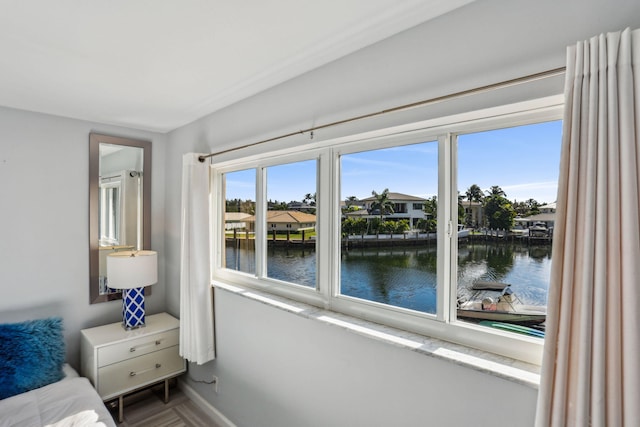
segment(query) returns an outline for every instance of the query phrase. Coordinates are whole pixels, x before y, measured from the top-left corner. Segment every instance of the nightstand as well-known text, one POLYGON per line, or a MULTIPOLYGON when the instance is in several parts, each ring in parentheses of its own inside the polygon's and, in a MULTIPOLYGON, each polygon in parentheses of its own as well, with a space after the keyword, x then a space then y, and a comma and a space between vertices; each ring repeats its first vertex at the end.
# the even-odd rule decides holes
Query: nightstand
POLYGON ((186 361, 179 356, 179 320, 165 313, 146 316, 146 327, 126 331, 120 322, 92 328, 81 330, 81 373, 90 380, 104 401, 119 398, 119 422, 123 421, 123 396, 129 393, 163 381, 165 389, 165 404, 169 399, 168 382, 172 378, 186 372, 186 361))

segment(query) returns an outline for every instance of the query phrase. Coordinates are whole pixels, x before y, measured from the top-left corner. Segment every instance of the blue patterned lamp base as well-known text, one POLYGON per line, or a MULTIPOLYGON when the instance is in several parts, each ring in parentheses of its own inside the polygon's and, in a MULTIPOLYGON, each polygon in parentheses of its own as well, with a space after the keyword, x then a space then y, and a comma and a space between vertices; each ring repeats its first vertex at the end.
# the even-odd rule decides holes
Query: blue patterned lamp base
POLYGON ((127 289, 123 290, 123 327, 128 330, 145 326, 144 287, 139 288, 127 289))

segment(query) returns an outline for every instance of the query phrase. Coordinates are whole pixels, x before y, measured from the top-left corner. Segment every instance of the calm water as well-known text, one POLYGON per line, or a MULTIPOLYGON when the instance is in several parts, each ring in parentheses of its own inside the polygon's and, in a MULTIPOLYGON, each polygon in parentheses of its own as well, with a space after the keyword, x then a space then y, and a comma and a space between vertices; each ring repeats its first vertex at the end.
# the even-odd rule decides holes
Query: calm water
MULTIPOLYGON (((434 314, 436 310, 437 257, 435 245, 430 247, 412 248, 374 248, 343 250, 341 256, 341 294, 434 314)), ((458 295, 468 295, 468 289, 475 279, 488 280, 510 283, 514 291, 525 304, 546 305, 551 262, 551 246, 524 246, 512 244, 478 243, 461 243, 458 256, 458 295)), ((316 259, 314 250, 295 248, 268 248, 268 277, 284 280, 315 288, 316 259)), ((226 252, 227 267, 253 273, 254 253, 229 245, 226 252)))

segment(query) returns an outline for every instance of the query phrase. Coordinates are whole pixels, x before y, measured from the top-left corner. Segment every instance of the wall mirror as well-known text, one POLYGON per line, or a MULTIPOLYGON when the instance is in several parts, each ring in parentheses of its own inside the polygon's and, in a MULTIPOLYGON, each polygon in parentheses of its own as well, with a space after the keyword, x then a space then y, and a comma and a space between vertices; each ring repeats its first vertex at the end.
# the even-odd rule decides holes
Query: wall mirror
MULTIPOLYGON (((122 250, 134 250, 151 249, 151 217, 150 213, 151 185, 151 142, 91 133, 89 140, 89 206, 90 304, 121 298, 121 291, 110 288, 106 274, 106 256, 110 253, 122 250)), ((152 290, 148 286, 144 291, 148 296, 152 290)))

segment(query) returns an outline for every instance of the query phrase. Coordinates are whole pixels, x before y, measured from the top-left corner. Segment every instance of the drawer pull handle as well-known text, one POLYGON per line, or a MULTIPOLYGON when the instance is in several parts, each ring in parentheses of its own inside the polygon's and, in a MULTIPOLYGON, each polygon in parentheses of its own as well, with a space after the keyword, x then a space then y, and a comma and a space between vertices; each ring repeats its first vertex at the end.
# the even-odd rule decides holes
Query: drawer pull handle
POLYGON ((149 368, 138 372, 132 371, 129 374, 130 377, 133 377, 137 375, 141 374, 157 369, 161 368, 161 364, 156 362, 155 367, 149 368))
POLYGON ((134 352, 138 349, 155 345, 156 346, 160 345, 162 342, 162 340, 156 340, 155 342, 151 343, 143 344, 139 346, 131 347, 129 351, 133 353, 134 352))

